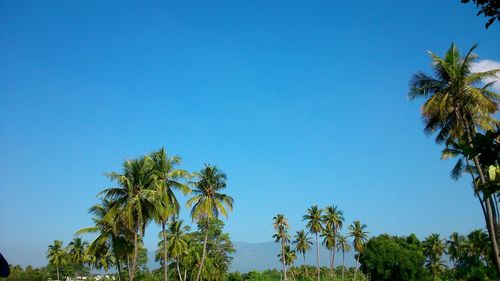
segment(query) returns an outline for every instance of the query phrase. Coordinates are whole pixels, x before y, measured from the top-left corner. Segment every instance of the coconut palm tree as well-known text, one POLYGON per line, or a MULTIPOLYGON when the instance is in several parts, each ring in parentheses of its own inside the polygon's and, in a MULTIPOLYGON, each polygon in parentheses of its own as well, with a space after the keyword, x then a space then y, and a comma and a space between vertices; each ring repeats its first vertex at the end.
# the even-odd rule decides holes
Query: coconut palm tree
POLYGON ((345 262, 345 253, 350 251, 351 249, 351 248, 348 242, 347 237, 342 235, 338 235, 337 238, 337 250, 341 251, 342 253, 342 281, 344 280, 345 262))
POLYGON ((365 224, 361 224, 359 220, 357 220, 352 223, 349 227, 349 236, 353 238, 353 247, 356 252, 357 252, 356 263, 355 272, 353 280, 356 280, 356 275, 358 270, 358 266, 360 255, 364 248, 364 244, 365 244, 368 238, 368 234, 365 230, 367 226, 365 224))
POLYGON ((217 167, 209 165, 205 165, 205 168, 198 173, 193 174, 199 180, 193 183, 194 186, 192 192, 194 195, 187 203, 188 207, 192 207, 191 212, 192 219, 207 225, 206 229, 201 260, 197 274, 196 281, 199 281, 204 264, 206 253, 206 249, 210 220, 219 218, 218 217, 221 213, 224 217, 228 217, 228 211, 233 210, 233 198, 220 192, 222 190, 226 188, 226 174, 217 169, 217 167))
POLYGON ((283 252, 278 254, 278 256, 280 259, 285 261, 286 266, 290 267, 291 266, 293 265, 297 257, 296 254, 296 252, 290 248, 290 245, 286 245, 283 252))
POLYGON ((323 229, 322 220, 322 210, 317 207, 319 206, 316 205, 312 206, 306 211, 306 215, 303 216, 303 221, 307 221, 307 225, 305 226, 310 230, 308 231, 316 236, 317 256, 317 280, 319 281, 320 279, 320 268, 319 245, 319 241, 318 237, 319 233, 321 233, 323 229))
MULTIPOLYGON (((180 208, 179 203, 175 195, 174 190, 175 189, 182 191, 184 195, 190 192, 189 187, 181 182, 181 180, 185 180, 189 178, 189 173, 184 170, 175 168, 181 163, 181 158, 177 156, 168 157, 164 148, 161 148, 159 151, 152 153, 150 157, 153 161, 154 176, 156 180, 155 185, 157 198, 155 198, 153 212, 155 221, 161 225, 164 243, 166 243, 167 237, 166 225, 170 217, 178 214, 180 208)), ((164 253, 164 280, 168 281, 168 247, 163 247, 164 253)))
POLYGON ((125 223, 121 214, 113 211, 112 207, 114 203, 110 200, 103 198, 100 203, 93 205, 88 212, 94 215, 93 219, 94 226, 81 229, 75 233, 77 236, 89 233, 99 234, 90 244, 87 249, 87 254, 94 267, 99 268, 109 267, 112 263, 109 262, 108 252, 110 252, 118 271, 118 279, 123 280, 121 262, 129 253, 133 252, 133 247, 131 240, 132 233, 125 227, 125 223))
MULTIPOLYGON (((167 247, 169 248, 168 252, 170 253, 171 257, 175 259, 176 266, 177 272, 179 276, 179 280, 183 280, 181 272, 179 263, 182 256, 187 250, 188 245, 188 241, 187 232, 190 231, 190 227, 186 225, 183 225, 183 220, 175 220, 175 219, 168 224, 167 232, 168 234, 167 247)), ((158 245, 158 250, 155 256, 159 259, 163 257, 165 242, 163 232, 162 230, 159 235, 161 239, 158 245)))
POLYGON ((334 272, 334 266, 336 250, 336 239, 338 231, 342 228, 344 221, 343 213, 337 206, 334 205, 325 207, 325 213, 323 217, 324 225, 328 228, 333 232, 331 236, 332 240, 331 256, 331 268, 333 274, 334 272))
POLYGON ((67 254, 62 245, 63 243, 62 241, 58 240, 54 240, 53 244, 48 246, 48 250, 46 254, 47 259, 49 259, 49 264, 50 264, 56 267, 57 276, 57 280, 60 280, 59 272, 59 268, 67 262, 67 254))
POLYGON ((302 254, 303 256, 303 263, 305 270, 305 274, 308 278, 308 275, 306 263, 306 258, 305 256, 306 252, 310 251, 311 247, 313 243, 308 235, 306 231, 302 230, 298 231, 297 231, 294 237, 293 245, 294 243, 295 245, 295 251, 302 254))
POLYGON ((445 246, 442 240, 440 239, 439 234, 433 233, 422 242, 422 245, 424 254, 427 258, 427 267, 430 271, 432 275, 435 281, 438 273, 445 267, 441 259, 441 258, 445 250, 445 246))
POLYGON ((483 230, 479 229, 473 231, 467 235, 467 245, 468 251, 470 256, 478 257, 479 259, 483 259, 484 262, 488 263, 488 259, 487 259, 489 248, 488 237, 486 233, 485 234, 483 230))
POLYGON ((109 188, 104 190, 99 195, 113 202, 112 210, 105 215, 108 217, 113 217, 117 214, 121 214, 126 226, 133 235, 133 252, 129 272, 129 280, 133 281, 137 267, 137 263, 139 243, 145 233, 146 225, 154 215, 153 214, 155 200, 158 196, 156 189, 157 180, 154 167, 154 162, 151 157, 147 156, 132 160, 128 160, 123 163, 123 170, 122 174, 113 172, 106 175, 117 183, 119 187, 109 188))
POLYGON ((281 243, 281 251, 278 255, 281 259, 283 276, 284 280, 287 280, 287 274, 285 256, 285 247, 290 241, 290 237, 288 233, 289 224, 287 218, 282 214, 277 214, 273 219, 273 226, 276 232, 273 237, 277 243, 281 243))
MULTIPOLYGON (((426 99, 422 109, 422 115, 425 125, 424 131, 428 134, 436 134, 436 142, 440 144, 464 142, 469 148, 473 147, 473 138, 478 130, 491 130, 498 121, 492 117, 498 110, 499 96, 488 88, 493 84, 488 82, 484 87, 480 85, 488 78, 495 78, 500 69, 476 73, 472 72, 471 67, 473 62, 479 57, 472 52, 478 46, 474 45, 463 58, 458 48, 453 43, 443 58, 429 51, 432 60, 435 77, 422 72, 415 74, 410 82, 409 99, 422 97, 426 99)), ((495 267, 500 275, 500 255, 497 240, 498 226, 500 217, 496 218, 495 199, 488 193, 484 193, 480 201, 485 214, 485 219, 495 256, 495 267)), ((480 186, 487 184, 484 172, 485 167, 482 167, 478 157, 474 156, 471 160, 479 177, 480 186)))
POLYGON ((75 237, 68 245, 68 249, 69 259, 72 263, 76 265, 76 274, 78 277, 80 272, 78 271, 82 269, 84 263, 87 262, 88 258, 86 253, 87 249, 88 243, 87 241, 83 241, 80 237, 75 237))
POLYGON ((458 261, 459 258, 462 254, 465 249, 465 246, 466 240, 464 236, 460 235, 456 232, 453 232, 450 236, 449 240, 447 241, 446 242, 446 252, 451 260, 454 264, 456 268, 458 261))
POLYGON ((322 245, 329 251, 330 265, 331 276, 333 277, 334 276, 333 257, 333 253, 335 252, 336 248, 336 237, 333 230, 332 226, 326 225, 320 236, 323 237, 322 245))

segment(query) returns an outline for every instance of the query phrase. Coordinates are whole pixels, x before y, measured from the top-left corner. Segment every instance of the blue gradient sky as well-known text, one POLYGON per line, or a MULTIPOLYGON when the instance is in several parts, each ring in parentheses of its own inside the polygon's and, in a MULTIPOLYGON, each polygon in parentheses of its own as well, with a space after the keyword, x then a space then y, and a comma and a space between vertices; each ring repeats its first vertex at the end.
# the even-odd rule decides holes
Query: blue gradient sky
MULTIPOLYGON (((235 209, 225 227, 235 241, 259 242, 272 240, 271 218, 278 212, 287 214, 294 230, 302 226, 301 217, 310 204, 336 204, 344 211, 347 222, 358 219, 367 224, 372 236, 385 232, 400 235, 415 233, 421 238, 434 231, 447 236, 453 231, 466 232, 484 225, 481 212, 467 180, 454 182, 448 177, 453 161, 439 161, 439 147, 423 134, 419 111, 420 102, 409 102, 406 96, 409 77, 418 70, 430 70, 430 61, 425 51, 430 49, 442 55, 453 40, 464 50, 477 42, 481 58, 500 61, 500 25, 495 24, 488 31, 472 5, 462 5, 458 0, 439 1, 276 1, 0 1, 0 250, 12 263, 43 265, 46 248, 55 238, 69 242, 77 229, 92 224, 87 209, 97 201, 96 193, 112 184, 103 176, 104 172, 119 171, 122 161, 165 146, 169 152, 183 157, 185 170, 199 170, 204 163, 216 164, 228 174, 228 193, 235 198, 235 209)), ((159 227, 149 226, 145 244, 153 251, 159 227)))

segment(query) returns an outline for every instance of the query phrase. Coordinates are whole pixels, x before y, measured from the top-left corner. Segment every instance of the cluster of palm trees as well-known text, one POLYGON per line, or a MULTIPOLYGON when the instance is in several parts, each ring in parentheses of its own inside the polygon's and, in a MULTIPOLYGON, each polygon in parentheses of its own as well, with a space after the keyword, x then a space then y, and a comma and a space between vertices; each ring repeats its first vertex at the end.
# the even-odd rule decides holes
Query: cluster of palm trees
POLYGON ((67 247, 63 247, 63 242, 59 240, 55 240, 52 244, 48 246, 47 257, 49 264, 53 265, 56 268, 57 280, 59 280, 60 276, 59 268, 67 264, 71 264, 75 266, 78 276, 80 271, 88 260, 87 251, 88 242, 84 241, 80 238, 76 237, 74 240, 69 243, 67 247))
POLYGON ((490 266, 490 245, 488 236, 483 230, 474 230, 466 236, 458 234, 457 232, 452 233, 448 239, 442 239, 439 234, 434 233, 428 236, 422 243, 423 252, 426 257, 426 266, 435 280, 440 273, 446 268, 446 264, 442 260, 442 255, 447 254, 450 260, 454 265, 455 268, 466 263, 474 262, 478 262, 486 266, 490 266))
MULTIPOLYGON (((496 270, 500 275, 500 254, 498 244, 500 235, 499 182, 495 176, 500 160, 498 154, 486 155, 488 151, 477 152, 484 145, 480 141, 490 132, 494 131, 499 123, 494 117, 498 110, 499 95, 491 90, 492 83, 486 83, 486 79, 495 78, 500 69, 495 69, 483 72, 473 72, 471 68, 478 56, 473 53, 475 46, 470 49, 464 57, 453 43, 442 58, 430 51, 434 75, 419 72, 415 74, 410 82, 409 99, 422 98, 426 99, 422 107, 422 115, 425 126, 424 130, 426 134, 436 134, 435 142, 444 145, 442 159, 458 157, 457 162, 451 173, 452 178, 456 179, 465 172, 471 176, 474 193, 482 209, 488 233, 493 250, 496 270)), ((498 146, 498 139, 493 139, 494 145, 498 146)))
POLYGON ((294 240, 292 242, 289 232, 290 226, 288 221, 283 214, 277 214, 273 219, 273 224, 275 231, 273 237, 277 243, 280 243, 281 249, 278 255, 279 259, 282 264, 282 272, 284 280, 287 280, 287 268, 293 264, 297 257, 297 253, 302 254, 304 266, 306 270, 306 276, 308 275, 307 271, 305 254, 310 251, 313 244, 312 239, 309 234, 314 235, 316 242, 316 262, 317 280, 320 281, 320 259, 319 252, 320 248, 319 237, 323 238, 322 245, 330 252, 330 260, 329 262, 332 278, 334 274, 335 255, 337 251, 342 251, 342 281, 344 277, 345 261, 345 253, 351 250, 349 243, 348 238, 352 238, 352 245, 357 253, 354 280, 358 269, 359 257, 368 238, 368 234, 365 224, 361 224, 360 221, 354 221, 349 227, 347 235, 341 235, 340 232, 344 224, 344 218, 343 213, 337 206, 333 205, 322 209, 315 205, 307 209, 306 214, 302 217, 306 224, 306 230, 298 230, 294 236, 294 240), (296 246, 293 250, 291 247, 290 242, 296 246))
POLYGON ((142 241, 148 224, 154 222, 161 226, 161 233, 162 247, 164 274, 164 281, 168 280, 169 262, 181 259, 181 250, 186 250, 182 234, 186 229, 178 218, 181 209, 175 191, 179 191, 185 195, 192 195, 187 203, 192 219, 200 225, 204 225, 205 235, 201 247, 190 247, 201 252, 201 257, 192 263, 191 268, 196 269, 195 280, 198 281, 205 267, 206 249, 209 228, 208 225, 222 215, 226 218, 233 207, 233 199, 220 191, 226 188, 226 175, 215 166, 207 165, 199 172, 190 173, 180 168, 181 158, 177 156, 169 157, 163 148, 150 154, 131 160, 124 161, 122 173, 113 172, 106 175, 118 186, 106 189, 99 193, 100 202, 90 208, 89 212, 93 214, 94 226, 79 230, 76 234, 95 233, 99 236, 90 243, 86 252, 93 267, 106 269, 111 266, 116 266, 119 280, 124 280, 123 269, 127 268, 128 280, 133 281, 136 276, 139 250, 143 246, 142 241))

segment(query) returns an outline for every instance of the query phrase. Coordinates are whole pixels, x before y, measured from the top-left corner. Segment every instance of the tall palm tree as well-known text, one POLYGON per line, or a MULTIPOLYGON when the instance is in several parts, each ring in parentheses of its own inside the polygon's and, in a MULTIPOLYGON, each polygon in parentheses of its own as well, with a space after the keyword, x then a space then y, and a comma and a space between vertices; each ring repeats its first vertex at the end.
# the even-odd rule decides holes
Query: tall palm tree
POLYGON ((325 213, 323 218, 326 228, 328 228, 333 232, 332 239, 333 241, 331 251, 332 258, 331 259, 331 268, 333 274, 334 272, 334 266, 336 250, 336 239, 338 231, 342 228, 344 222, 344 218, 343 213, 337 206, 333 205, 325 207, 325 213))
POLYGON ((308 277, 306 262, 306 258, 305 256, 306 252, 310 251, 311 247, 313 243, 308 235, 306 231, 302 230, 296 232, 293 243, 296 245, 295 248, 296 252, 301 253, 303 256, 303 263, 305 270, 306 277, 308 277))
POLYGON ((424 254, 427 258, 427 266, 430 271, 432 275, 435 281, 438 273, 443 269, 444 265, 441 258, 445 250, 445 246, 443 242, 440 238, 438 234, 433 233, 422 242, 422 246, 423 248, 424 254))
POLYGON ((290 245, 286 245, 283 252, 278 254, 278 257, 281 259, 285 261, 286 266, 290 267, 291 266, 292 266, 297 257, 296 254, 296 252, 290 248, 290 245))
POLYGON ((316 205, 312 206, 306 211, 306 215, 303 216, 303 221, 307 221, 307 225, 305 226, 310 230, 308 231, 316 236, 317 255, 317 280, 319 281, 320 279, 320 264, 319 249, 319 245, 318 234, 322 232, 323 228, 322 221, 322 210, 317 207, 319 206, 316 205))
POLYGON ((106 189, 99 194, 105 198, 109 199, 114 202, 112 209, 106 216, 112 217, 116 214, 121 214, 127 227, 133 235, 133 252, 129 274, 129 280, 133 281, 135 277, 135 273, 137 269, 137 263, 139 243, 145 233, 146 224, 149 222, 153 215, 154 205, 155 200, 158 196, 155 187, 157 182, 155 174, 154 162, 151 157, 147 156, 132 160, 128 160, 123 163, 123 170, 122 174, 113 172, 106 175, 120 186, 106 189))
POLYGON ((348 242, 347 237, 342 235, 338 235, 337 238, 337 250, 341 251, 342 253, 342 281, 344 280, 345 262, 345 253, 350 251, 351 249, 351 248, 348 242))
POLYGON ((364 230, 368 227, 364 224, 361 224, 359 220, 357 220, 352 223, 349 227, 349 236, 353 238, 353 247, 356 252, 357 252, 356 263, 354 278, 353 280, 356 280, 356 275, 358 270, 358 266, 360 255, 364 248, 364 244, 365 244, 368 238, 368 232, 364 230))
MULTIPOLYGON (((432 60, 435 77, 422 72, 415 74, 410 82, 409 99, 421 97, 427 99, 422 107, 422 115, 425 125, 424 131, 428 134, 436 134, 436 142, 440 144, 465 142, 469 149, 473 147, 472 139, 478 130, 491 130, 498 121, 492 117, 498 110, 499 95, 489 89, 492 83, 488 83, 483 87, 479 86, 485 79, 495 77, 500 71, 499 69, 476 73, 472 72, 471 67, 473 63, 478 57, 473 52, 477 45, 473 46, 463 58, 460 52, 453 43, 443 58, 430 52, 432 60)), ((495 199, 488 193, 484 193, 480 200, 481 206, 485 212, 485 219, 495 256, 495 267, 500 275, 500 256, 497 240, 498 224, 495 207, 495 199)), ((484 167, 482 167, 478 157, 474 155, 471 159, 479 176, 480 185, 485 185, 484 167)))
POLYGON ((226 218, 228 215, 228 211, 232 211, 234 199, 229 196, 219 192, 226 188, 226 174, 217 169, 217 167, 209 165, 205 165, 205 168, 198 173, 193 174, 199 180, 193 183, 194 186, 192 192, 194 195, 187 203, 188 207, 192 207, 191 212, 192 219, 206 224, 206 228, 202 255, 196 279, 196 281, 199 281, 204 263, 206 254, 206 249, 210 220, 218 218, 220 212, 226 218))
POLYGON ((125 226, 124 220, 120 213, 114 212, 112 208, 113 202, 104 198, 100 203, 93 205, 88 211, 95 216, 92 219, 94 223, 94 226, 81 229, 75 233, 76 236, 88 233, 97 233, 98 235, 89 245, 86 252, 92 263, 97 268, 107 267, 113 263, 108 262, 108 260, 112 260, 107 256, 109 251, 117 267, 118 273, 118 279, 122 281, 121 262, 133 249, 130 241, 131 233, 125 226))
POLYGON ((285 256, 285 247, 290 241, 290 237, 288 233, 289 224, 287 218, 282 214, 277 214, 273 219, 273 226, 276 232, 273 236, 276 242, 281 242, 281 253, 277 255, 281 258, 283 276, 284 280, 287 280, 287 274, 285 256))
POLYGON ((47 250, 46 256, 49 260, 49 264, 50 264, 56 267, 57 276, 57 280, 60 280, 59 272, 59 268, 67 262, 67 254, 62 245, 63 243, 62 241, 58 240, 54 240, 53 244, 48 246, 48 252, 47 250))
POLYGON ((83 241, 80 237, 76 237, 68 244, 68 248, 69 260, 77 266, 76 273, 78 277, 80 272, 81 268, 82 270, 83 265, 88 259, 86 252, 88 244, 88 241, 83 241))
MULTIPOLYGON (((166 225, 170 217, 178 214, 180 208, 179 203, 175 195, 174 190, 175 189, 182 191, 184 195, 190 192, 189 187, 181 182, 181 180, 187 180, 190 176, 188 172, 184 170, 175 168, 181 163, 181 158, 177 156, 168 157, 164 148, 161 148, 159 151, 152 153, 151 157, 154 163, 155 187, 157 192, 154 204, 154 219, 161 225, 164 243, 166 243, 167 238, 166 225)), ((164 280, 168 281, 168 247, 163 247, 164 253, 164 280)))

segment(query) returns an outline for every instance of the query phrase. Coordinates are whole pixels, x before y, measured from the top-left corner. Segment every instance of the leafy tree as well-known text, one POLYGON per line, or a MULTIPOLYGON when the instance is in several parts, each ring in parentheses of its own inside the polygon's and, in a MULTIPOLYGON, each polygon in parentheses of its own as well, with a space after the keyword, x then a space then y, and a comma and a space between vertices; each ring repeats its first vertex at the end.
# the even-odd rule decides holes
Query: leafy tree
POLYGON ((209 225, 210 221, 218 218, 220 212, 226 218, 228 215, 228 211, 232 210, 233 206, 233 199, 229 196, 219 192, 226 188, 226 174, 218 170, 216 166, 205 165, 205 168, 198 173, 194 174, 198 181, 193 183, 194 185, 193 191, 194 196, 187 202, 188 206, 192 206, 191 215, 192 219, 202 223, 206 225, 206 231, 204 240, 201 260, 197 274, 196 281, 199 281, 204 263, 206 253, 209 225))
POLYGON ((446 241, 446 247, 447 251, 446 251, 451 261, 457 266, 459 259, 463 254, 465 250, 465 246, 466 241, 465 237, 461 235, 456 232, 453 232, 450 236, 449 240, 446 241))
POLYGON ((354 278, 355 281, 356 279, 356 275, 357 275, 359 259, 362 251, 363 251, 365 242, 367 241, 368 236, 368 232, 365 231, 366 227, 368 227, 364 224, 361 224, 359 220, 358 221, 354 221, 349 227, 349 236, 353 238, 353 247, 356 252, 357 252, 356 263, 354 278))
MULTIPOLYGON (((422 72, 415 74, 410 82, 409 99, 421 97, 427 99, 422 107, 422 115, 425 125, 424 131, 428 134, 436 134, 436 143, 445 144, 447 149, 451 144, 463 144, 470 148, 474 148, 473 137, 478 130, 491 130, 498 121, 492 117, 498 110, 499 96, 489 89, 492 83, 488 83, 484 86, 480 86, 485 79, 495 77, 500 70, 493 70, 477 73, 471 72, 472 63, 479 57, 473 53, 476 46, 472 47, 464 58, 453 43, 443 58, 431 53, 432 60, 435 77, 422 72)), ((498 231, 498 222, 496 216, 497 210, 494 197, 487 193, 483 193, 478 197, 483 211, 490 239, 494 252, 496 269, 500 274, 500 255, 496 235, 498 231)), ((487 183, 483 167, 478 156, 476 155, 470 159, 466 157, 468 169, 473 177, 476 172, 479 178, 478 185, 474 180, 476 196, 480 194, 480 187, 487 183), (474 168, 471 167, 468 160, 472 161, 474 168)))
POLYGON ((308 237, 308 233, 303 230, 301 230, 296 232, 293 243, 297 246, 295 246, 295 251, 302 254, 303 256, 303 264, 306 272, 306 276, 308 276, 306 264, 306 258, 305 256, 306 252, 310 251, 312 244, 313 244, 310 237, 308 237))
POLYGON ((303 216, 303 221, 307 221, 307 225, 305 226, 310 230, 308 231, 316 236, 317 256, 317 280, 320 281, 320 264, 319 249, 319 245, 318 234, 322 232, 323 228, 322 221, 322 210, 317 207, 319 206, 316 205, 312 206, 306 211, 306 215, 303 216))
POLYGON ((54 240, 53 244, 48 246, 48 250, 46 255, 49 260, 49 264, 50 264, 56 267, 57 275, 57 280, 60 280, 59 272, 59 268, 67 263, 67 254, 62 246, 63 242, 59 240, 54 240))
POLYGON ((361 270, 373 280, 423 280, 425 276, 425 272, 424 267, 425 259, 421 245, 416 237, 397 237, 384 234, 379 236, 371 238, 365 246, 363 251, 360 256, 361 270))
MULTIPOLYGON (((187 250, 188 244, 188 240, 187 233, 190 229, 190 226, 184 225, 182 220, 174 220, 169 223, 167 231, 168 235, 167 246, 169 248, 168 252, 170 253, 171 257, 175 259, 176 268, 179 280, 183 281, 182 275, 180 269, 180 260, 182 256, 187 250)), ((156 260, 165 263, 163 254, 164 252, 165 242, 163 232, 162 230, 159 235, 162 240, 158 244, 158 249, 156 253, 156 260)))
MULTIPOLYGON (((473 4, 475 4, 478 9, 479 7, 479 11, 477 14, 478 16, 482 14, 486 17, 488 18, 487 22, 485 25, 486 29, 494 23, 495 21, 500 22, 500 1, 496 0, 472 0, 473 4)), ((461 0, 462 3, 468 3, 471 1, 469 0, 461 0)))

